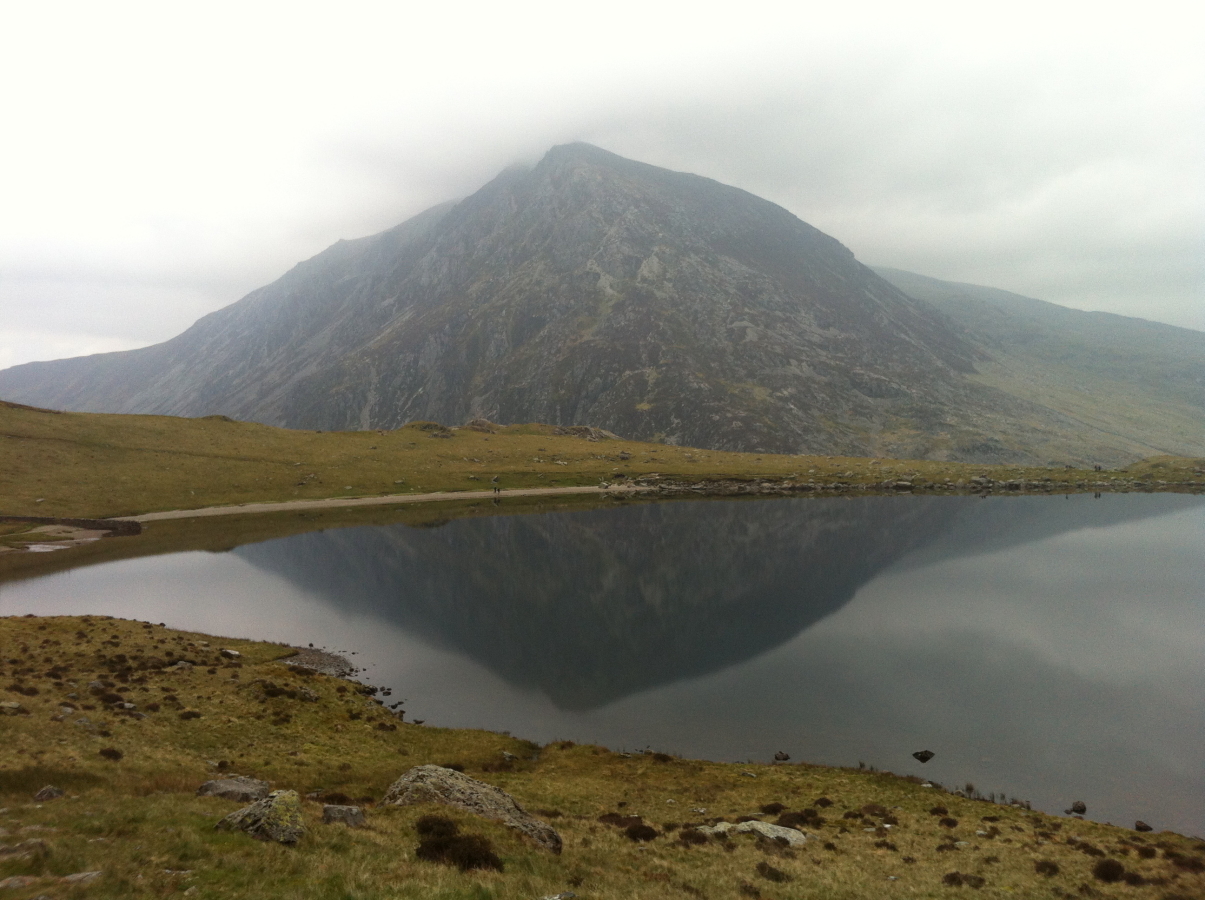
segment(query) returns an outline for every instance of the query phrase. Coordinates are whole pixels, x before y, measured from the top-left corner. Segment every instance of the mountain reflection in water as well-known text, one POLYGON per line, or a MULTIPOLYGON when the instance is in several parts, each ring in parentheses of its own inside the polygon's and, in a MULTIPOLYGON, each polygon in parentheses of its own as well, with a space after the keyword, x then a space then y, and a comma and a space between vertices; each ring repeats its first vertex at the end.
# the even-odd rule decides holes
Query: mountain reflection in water
POLYGON ((1161 494, 1138 503, 1069 504, 1045 497, 984 501, 977 498, 884 497, 638 505, 611 510, 458 520, 430 530, 400 525, 319 532, 240 547, 235 553, 347 611, 368 615, 466 655, 516 686, 539 689, 561 709, 586 710, 653 687, 712 672, 764 654, 847 604, 858 589, 888 567, 909 557, 929 561, 996 549, 1077 528, 1100 526, 1193 505, 1197 498, 1161 494))

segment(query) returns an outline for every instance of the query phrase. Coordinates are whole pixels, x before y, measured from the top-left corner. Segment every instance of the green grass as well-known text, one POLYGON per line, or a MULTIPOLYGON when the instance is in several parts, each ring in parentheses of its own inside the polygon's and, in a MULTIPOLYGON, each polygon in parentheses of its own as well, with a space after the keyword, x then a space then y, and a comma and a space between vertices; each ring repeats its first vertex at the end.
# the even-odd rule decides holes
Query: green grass
POLYGON ((1192 870, 1205 860, 1205 843, 1170 833, 1142 836, 1121 828, 967 799, 890 774, 803 765, 729 765, 654 755, 623 756, 598 747, 558 743, 541 748, 506 734, 400 724, 346 681, 292 671, 280 662, 291 651, 278 645, 212 637, 106 617, 0 618, 0 644, 8 689, 4 696, 20 702, 30 714, 0 718, 0 845, 38 838, 48 844, 48 855, 0 859, 0 879, 25 874, 40 879, 4 897, 148 897, 251 898, 535 898, 571 889, 582 898, 799 897, 819 898, 950 897, 942 878, 952 870, 986 879, 975 897, 1079 897, 1084 884, 1098 897, 1156 898, 1205 896, 1205 876, 1192 870), (368 805, 369 829, 321 825, 321 804, 305 803, 307 836, 292 849, 213 830, 215 822, 240 804, 194 795, 223 759, 233 771, 270 780, 276 787, 380 798, 390 783, 415 764, 458 762, 471 776, 496 784, 559 831, 566 847, 559 857, 539 849, 499 825, 457 811, 368 805), (769 802, 803 810, 822 796, 831 799, 815 841, 792 851, 745 836, 688 847, 676 838, 685 823, 757 814, 769 802), (452 817, 464 831, 486 835, 504 862, 504 872, 464 872, 416 859, 415 820, 436 810, 452 817), (1088 842, 1148 882, 1143 887, 1102 883, 1091 874, 1097 861, 1067 837, 1088 842), (616 810, 640 816, 659 833, 649 844, 636 844, 597 817, 616 810), (86 688, 92 680, 106 681, 148 715, 142 721, 114 713, 86 688), (316 702, 264 696, 262 680, 315 693, 316 702), (868 804, 882 804, 897 822, 890 830, 866 831, 884 820, 858 812, 868 804), (168 651, 201 663, 185 675, 160 667, 168 651), (70 887, 55 878, 96 869, 104 874, 92 884, 70 887), (66 790, 64 799, 36 804, 31 795, 48 783, 66 790), (958 825, 946 829, 929 810, 940 802, 958 825), (1060 873, 1049 878, 1034 872, 1038 859, 1056 862, 1060 873), (242 652, 238 666, 217 655, 223 646, 242 652), (761 863, 790 879, 774 883, 759 873, 761 863), (55 720, 64 701, 80 708, 67 719, 55 720), (123 752, 116 763, 99 755, 107 747, 123 752), (1140 847, 1156 850, 1152 860, 1139 857, 1140 847), (950 838, 966 845, 945 852, 950 838), (93 726, 72 723, 82 713, 93 726))

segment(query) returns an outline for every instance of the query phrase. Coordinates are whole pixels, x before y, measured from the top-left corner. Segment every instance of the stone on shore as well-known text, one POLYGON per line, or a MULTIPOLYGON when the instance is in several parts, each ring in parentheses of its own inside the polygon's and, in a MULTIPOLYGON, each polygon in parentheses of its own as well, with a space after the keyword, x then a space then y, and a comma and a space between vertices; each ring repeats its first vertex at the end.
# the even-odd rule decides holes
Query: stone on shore
POLYGON ((452 806, 482 817, 498 821, 529 837, 538 845, 559 854, 562 848, 562 841, 558 833, 545 823, 525 812, 510 795, 498 788, 450 769, 433 765, 425 765, 412 768, 391 785, 382 800, 383 805, 412 805, 436 803, 452 806))
POLYGON ((215 828, 219 830, 240 830, 259 840, 273 841, 288 845, 296 844, 305 833, 301 812, 301 802, 297 792, 290 790, 278 790, 270 793, 267 797, 229 815, 218 822, 215 828))
POLYGON ((241 775, 233 775, 228 777, 208 781, 201 785, 196 792, 198 796, 212 796, 246 803, 261 800, 268 796, 271 787, 268 782, 241 775))

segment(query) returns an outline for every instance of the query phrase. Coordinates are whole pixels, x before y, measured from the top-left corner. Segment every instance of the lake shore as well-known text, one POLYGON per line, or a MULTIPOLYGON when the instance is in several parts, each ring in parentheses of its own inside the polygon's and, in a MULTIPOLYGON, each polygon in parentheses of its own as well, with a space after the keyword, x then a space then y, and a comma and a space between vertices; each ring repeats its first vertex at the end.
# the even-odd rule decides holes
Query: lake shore
POLYGON ((291 666, 297 650, 280 645, 178 631, 155 624, 99 616, 21 617, 0 618, 0 641, 15 660, 4 720, 9 737, 0 749, 0 840, 25 849, 0 856, 0 878, 29 879, 10 893, 19 900, 52 890, 66 876, 96 871, 86 890, 91 897, 161 897, 192 887, 202 896, 320 898, 337 890, 384 897, 402 883, 413 897, 488 891, 499 898, 549 896, 566 891, 592 897, 754 896, 871 898, 900 890, 917 897, 947 897, 951 886, 969 885, 985 896, 1200 896, 1205 889, 1205 842, 1166 832, 1153 834, 986 801, 886 773, 772 762, 721 764, 654 753, 626 754, 561 741, 541 747, 505 734, 425 727, 388 708, 375 688, 291 666), (423 764, 454 765, 476 779, 499 786, 559 833, 565 850, 553 855, 497 823, 442 806, 396 807, 381 804, 387 786, 410 768, 423 764), (215 822, 241 804, 195 794, 200 784, 221 772, 253 776, 301 796, 305 836, 291 849, 213 830, 215 822), (491 842, 504 869, 461 871, 417 857, 416 821, 429 812, 442 814, 491 842), (741 821, 794 822, 802 840, 794 847, 749 834, 710 835, 700 827, 741 821), (323 802, 350 802, 367 810, 368 829, 322 824, 323 802), (36 802, 32 796, 50 784, 65 795, 36 802), (628 836, 632 816, 649 830, 628 836))
POLYGON ((537 425, 453 427, 419 421, 395 430, 330 433, 294 431, 214 417, 200 419, 56 412, 0 403, 0 516, 153 520, 152 515, 234 515, 230 509, 275 511, 318 508, 303 504, 362 505, 492 499, 496 487, 504 497, 630 492, 715 495, 833 492, 1088 492, 1122 490, 1205 490, 1205 460, 1156 456, 1119 469, 1033 466, 929 460, 737 453, 624 440, 593 429, 537 425))

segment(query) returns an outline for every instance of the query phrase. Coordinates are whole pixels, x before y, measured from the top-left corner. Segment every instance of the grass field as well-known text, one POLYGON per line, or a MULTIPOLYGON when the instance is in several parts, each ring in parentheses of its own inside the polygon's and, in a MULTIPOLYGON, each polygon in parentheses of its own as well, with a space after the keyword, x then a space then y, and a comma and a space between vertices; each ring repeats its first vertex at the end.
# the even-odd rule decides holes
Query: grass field
POLYGON ((974 889, 977 897, 1056 897, 1197 898, 1205 895, 1205 842, 1169 833, 1150 834, 963 797, 890 774, 802 765, 717 764, 651 753, 628 755, 560 742, 540 747, 504 734, 436 729, 401 721, 350 681, 294 670, 281 663, 292 651, 283 646, 173 631, 162 626, 102 617, 0 618, 7 701, 22 711, 0 719, 0 879, 31 879, 2 893, 5 898, 125 898, 185 896, 200 898, 537 898, 570 890, 582 898, 936 898, 974 889), (307 835, 292 848, 214 830, 215 823, 240 803, 196 796, 196 788, 220 769, 258 777, 303 794, 341 794, 367 807, 367 829, 321 824, 321 802, 303 804, 307 835), (565 843, 561 856, 540 849, 497 824, 444 808, 376 806, 388 785, 412 766, 431 763, 460 765, 469 775, 499 786, 558 830, 565 843), (464 871, 415 857, 417 819, 437 811, 490 841, 503 864, 503 871, 464 871), (690 825, 751 816, 773 823, 783 811, 803 813, 815 838, 793 850, 748 834, 693 843, 681 837, 690 825), (637 816, 655 832, 647 842, 632 841, 622 829, 598 820, 608 813, 637 816), (37 803, 32 795, 49 784, 66 791, 63 798, 37 803), (101 873, 86 884, 59 880, 83 872, 101 873), (123 713, 116 700, 133 703, 142 719, 123 713), (223 647, 243 654, 236 662, 219 655, 223 647), (196 664, 184 670, 166 667, 181 658, 196 664))
POLYGON ((216 417, 193 419, 169 417, 50 412, 0 402, 0 514, 95 518, 256 502, 395 495, 489 489, 495 482, 504 489, 588 485, 658 474, 668 481, 777 480, 858 485, 905 478, 915 483, 966 482, 971 478, 1046 480, 1056 489, 1092 489, 1097 483, 1122 486, 1136 478, 1154 478, 1175 484, 1193 480, 1205 461, 1168 458, 1141 463, 1119 472, 812 456, 731 453, 604 438, 592 441, 541 424, 498 427, 491 433, 416 422, 396 430, 332 433, 293 431, 216 417))

